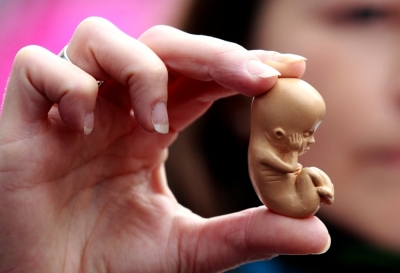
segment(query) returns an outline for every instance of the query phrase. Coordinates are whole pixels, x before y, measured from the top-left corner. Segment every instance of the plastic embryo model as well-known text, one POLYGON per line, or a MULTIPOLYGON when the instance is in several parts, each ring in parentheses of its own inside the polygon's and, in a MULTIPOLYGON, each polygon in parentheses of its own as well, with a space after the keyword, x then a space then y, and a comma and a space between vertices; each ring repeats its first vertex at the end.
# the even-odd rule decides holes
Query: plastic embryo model
POLYGON ((251 111, 251 132, 248 159, 250 177, 254 188, 259 198, 271 211, 283 215, 296 218, 303 218, 313 215, 319 208, 321 203, 332 204, 334 197, 334 188, 328 176, 318 168, 312 167, 303 167, 298 162, 298 156, 309 150, 309 145, 315 142, 314 134, 325 114, 325 103, 321 96, 314 88, 304 81, 292 78, 280 78, 271 90, 254 98, 251 111))

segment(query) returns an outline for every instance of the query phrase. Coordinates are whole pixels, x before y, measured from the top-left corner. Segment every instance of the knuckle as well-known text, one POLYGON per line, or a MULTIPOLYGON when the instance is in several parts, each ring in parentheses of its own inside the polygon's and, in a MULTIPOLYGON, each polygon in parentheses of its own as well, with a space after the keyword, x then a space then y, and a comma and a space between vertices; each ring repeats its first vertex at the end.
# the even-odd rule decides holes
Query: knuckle
POLYGON ((99 17, 90 17, 85 19, 77 26, 74 35, 73 39, 74 38, 78 37, 80 40, 85 41, 89 44, 89 41, 97 41, 102 37, 102 33, 107 32, 111 32, 115 27, 111 22, 103 18, 99 17))
POLYGON ((153 37, 157 38, 157 36, 166 32, 172 29, 173 28, 168 26, 162 25, 155 25, 146 30, 141 36, 141 38, 148 39, 153 37))
POLYGON ((166 79, 168 72, 166 67, 161 61, 160 63, 155 65, 149 66, 146 67, 144 72, 150 75, 151 77, 162 78, 166 79))
POLYGON ((14 67, 19 67, 24 66, 29 63, 35 63, 38 56, 40 56, 44 49, 39 46, 34 45, 30 45, 22 48, 18 51, 15 57, 14 62, 14 67))
POLYGON ((167 84, 168 80, 168 72, 166 66, 162 63, 157 64, 153 65, 142 66, 140 71, 141 72, 137 73, 136 67, 128 68, 131 72, 127 74, 127 83, 130 87, 134 85, 138 87, 150 84, 157 83, 167 84))
POLYGON ((101 29, 106 25, 112 24, 109 21, 103 18, 97 17, 91 17, 84 19, 77 27, 76 32, 82 32, 87 34, 91 32, 92 32, 93 29, 101 29))
POLYGON ((144 43, 152 45, 155 44, 162 42, 166 39, 168 39, 173 36, 190 35, 186 33, 173 27, 164 25, 156 25, 151 27, 142 33, 138 39, 139 40, 144 43))
POLYGON ((243 47, 235 43, 223 41, 221 39, 219 43, 217 41, 215 48, 215 52, 217 56, 226 57, 224 56, 234 54, 238 54, 241 52, 246 51, 243 47))
POLYGON ((80 81, 77 81, 76 84, 71 85, 70 90, 75 90, 79 93, 90 95, 97 94, 98 89, 98 85, 96 80, 91 76, 87 74, 83 73, 79 76, 81 76, 80 81))
MULTIPOLYGON (((143 66, 142 65, 140 73, 134 73, 131 75, 146 79, 153 80, 162 80, 166 81, 168 77, 168 72, 166 67, 163 63, 159 62, 161 63, 143 66)), ((132 71, 134 71, 133 68, 132 71)))
POLYGON ((12 74, 22 76, 30 79, 35 76, 42 75, 44 71, 46 71, 45 67, 48 60, 47 56, 53 54, 45 49, 39 46, 34 45, 30 45, 22 48, 18 51, 14 59, 12 67, 12 74))

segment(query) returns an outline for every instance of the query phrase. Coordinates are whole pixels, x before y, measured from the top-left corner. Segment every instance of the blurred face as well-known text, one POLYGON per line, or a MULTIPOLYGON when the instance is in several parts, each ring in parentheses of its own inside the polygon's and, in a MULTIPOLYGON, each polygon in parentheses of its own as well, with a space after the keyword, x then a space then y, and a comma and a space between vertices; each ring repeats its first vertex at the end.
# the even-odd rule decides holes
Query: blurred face
POLYGON ((303 78, 317 89, 325 99, 327 112, 323 122, 315 136, 316 140, 312 150, 299 159, 303 166, 316 166, 328 174, 335 186, 335 203, 331 206, 321 209, 321 216, 333 223, 352 231, 375 243, 400 251, 400 8, 400 1, 396 0, 270 0, 260 11, 253 43, 255 47, 301 55, 307 58, 307 71, 303 78))

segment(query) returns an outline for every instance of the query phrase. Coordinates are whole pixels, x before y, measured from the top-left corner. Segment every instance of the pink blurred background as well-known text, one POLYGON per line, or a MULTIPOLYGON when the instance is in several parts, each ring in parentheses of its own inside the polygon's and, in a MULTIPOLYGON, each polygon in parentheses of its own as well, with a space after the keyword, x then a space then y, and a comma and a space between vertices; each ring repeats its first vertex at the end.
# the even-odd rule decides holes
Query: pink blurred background
POLYGON ((55 1, 51 0, 12 0, 0 2, 0 97, 1 103, 14 58, 19 49, 27 45, 39 45, 48 49, 57 55, 66 44, 67 44, 79 22, 90 16, 98 16, 108 19, 125 32, 136 38, 144 31, 153 25, 166 24, 178 27, 182 23, 185 11, 190 1, 182 0, 59 0, 55 1))

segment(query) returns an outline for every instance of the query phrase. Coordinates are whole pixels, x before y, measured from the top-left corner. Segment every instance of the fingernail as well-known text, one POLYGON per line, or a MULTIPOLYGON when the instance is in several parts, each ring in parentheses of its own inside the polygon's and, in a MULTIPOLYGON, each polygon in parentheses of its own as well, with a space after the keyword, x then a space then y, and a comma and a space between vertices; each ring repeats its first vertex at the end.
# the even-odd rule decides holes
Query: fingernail
POLYGON ((250 60, 248 63, 248 71, 253 75, 262 78, 267 78, 275 76, 279 76, 281 75, 280 72, 268 65, 256 60, 250 60))
POLYGON ((167 109, 166 102, 162 101, 156 104, 153 109, 152 114, 152 122, 155 130, 160 133, 165 134, 169 133, 169 123, 167 109))
POLYGON ((304 61, 308 60, 304 57, 299 55, 291 54, 280 54, 278 53, 273 56, 273 61, 284 62, 288 63, 289 62, 304 61))
POLYGON ((87 114, 86 115, 84 119, 84 133, 85 135, 89 135, 92 131, 94 126, 94 113, 92 112, 87 114))
POLYGON ((331 245, 331 238, 330 235, 327 243, 327 244, 324 249, 320 252, 318 253, 313 253, 316 254, 322 254, 326 253, 329 249, 331 245))

